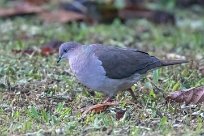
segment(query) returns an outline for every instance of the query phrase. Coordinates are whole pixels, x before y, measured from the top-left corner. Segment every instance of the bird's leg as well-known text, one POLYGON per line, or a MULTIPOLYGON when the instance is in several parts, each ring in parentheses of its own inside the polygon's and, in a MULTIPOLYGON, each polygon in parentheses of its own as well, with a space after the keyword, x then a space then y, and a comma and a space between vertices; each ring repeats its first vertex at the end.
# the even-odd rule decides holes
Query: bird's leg
POLYGON ((130 87, 127 91, 129 92, 135 102, 137 102, 137 98, 132 89, 130 87))
POLYGON ((112 102, 114 101, 114 96, 110 96, 106 98, 103 102, 103 103, 112 102))
POLYGON ((159 90, 161 92, 164 92, 163 89, 159 88, 150 78, 147 78, 149 81, 158 91, 155 93, 158 93, 159 90))

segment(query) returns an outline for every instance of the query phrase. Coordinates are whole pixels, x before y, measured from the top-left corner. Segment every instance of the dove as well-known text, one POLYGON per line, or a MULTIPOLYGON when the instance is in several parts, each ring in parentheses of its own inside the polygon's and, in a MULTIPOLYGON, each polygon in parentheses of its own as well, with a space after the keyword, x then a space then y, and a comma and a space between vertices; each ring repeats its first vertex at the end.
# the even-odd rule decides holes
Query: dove
POLYGON ((128 90, 133 97, 135 97, 134 94, 130 88, 144 75, 150 70, 166 66, 178 64, 187 63, 187 60, 161 60, 154 56, 152 56, 145 52, 135 49, 130 48, 126 48, 112 47, 107 45, 97 44, 83 45, 79 43, 75 42, 66 42, 60 45, 59 51, 59 55, 58 62, 59 62, 63 59, 67 60, 69 64, 71 70, 77 79, 80 83, 94 91, 98 91, 104 94, 109 98, 114 97, 118 92, 128 90))

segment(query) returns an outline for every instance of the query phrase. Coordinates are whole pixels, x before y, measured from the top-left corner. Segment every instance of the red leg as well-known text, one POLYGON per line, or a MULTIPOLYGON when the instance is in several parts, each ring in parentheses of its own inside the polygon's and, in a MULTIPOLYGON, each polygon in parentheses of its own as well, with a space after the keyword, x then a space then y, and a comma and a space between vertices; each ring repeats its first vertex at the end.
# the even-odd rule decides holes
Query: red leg
POLYGON ((112 102, 114 101, 114 97, 107 97, 103 102, 103 103, 112 102))

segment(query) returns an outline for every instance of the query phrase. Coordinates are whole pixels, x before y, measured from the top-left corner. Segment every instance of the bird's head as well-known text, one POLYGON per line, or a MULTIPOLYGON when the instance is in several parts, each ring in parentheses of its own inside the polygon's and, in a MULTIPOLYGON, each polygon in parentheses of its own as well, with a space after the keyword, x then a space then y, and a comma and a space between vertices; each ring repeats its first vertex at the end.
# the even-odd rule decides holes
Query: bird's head
POLYGON ((74 42, 67 42, 62 44, 61 44, 59 48, 59 57, 57 63, 59 63, 61 59, 66 58, 68 59, 72 51, 77 48, 77 47, 81 45, 80 43, 74 42))

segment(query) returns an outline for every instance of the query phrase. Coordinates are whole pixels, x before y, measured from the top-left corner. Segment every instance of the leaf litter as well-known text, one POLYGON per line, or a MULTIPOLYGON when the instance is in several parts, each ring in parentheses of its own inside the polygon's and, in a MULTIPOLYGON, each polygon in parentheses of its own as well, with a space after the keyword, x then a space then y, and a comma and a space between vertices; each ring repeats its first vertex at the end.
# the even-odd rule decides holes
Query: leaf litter
POLYGON ((166 100, 169 101, 174 101, 180 103, 184 103, 188 104, 193 103, 191 104, 196 104, 204 102, 204 86, 200 86, 202 87, 196 87, 185 90, 183 90, 171 93, 170 95, 166 97, 166 100))
POLYGON ((61 2, 57 2, 58 6, 59 7, 52 10, 51 10, 45 6, 48 3, 56 3, 56 2, 44 0, 43 1, 37 0, 22 0, 24 1, 19 1, 13 2, 13 6, 6 8, 0 8, 0 17, 7 18, 18 16, 29 15, 35 15, 39 17, 43 22, 48 23, 66 23, 70 22, 83 21, 89 23, 93 23, 97 22, 104 23, 110 23, 114 21, 114 19, 118 18, 124 21, 135 18, 144 18, 158 24, 162 23, 167 24, 165 23, 175 24, 175 19, 174 15, 165 11, 153 10, 151 10, 145 7, 144 4, 138 3, 137 2, 130 4, 131 3, 126 3, 122 9, 118 8, 110 1, 99 2, 86 0, 88 1, 81 1, 61 2))
POLYGON ((17 50, 15 49, 11 50, 15 53, 18 53, 19 55, 19 53, 24 55, 28 54, 27 55, 35 54, 33 55, 39 55, 39 54, 43 56, 48 56, 58 52, 58 50, 60 46, 63 42, 58 40, 53 40, 49 42, 44 44, 40 47, 38 48, 29 48, 22 50, 17 50))
POLYGON ((7 17, 21 16, 25 15, 36 14, 41 12, 45 9, 43 8, 38 6, 27 4, 29 3, 23 3, 21 2, 16 4, 12 7, 4 8, 0 8, 0 17, 6 18, 7 17))

